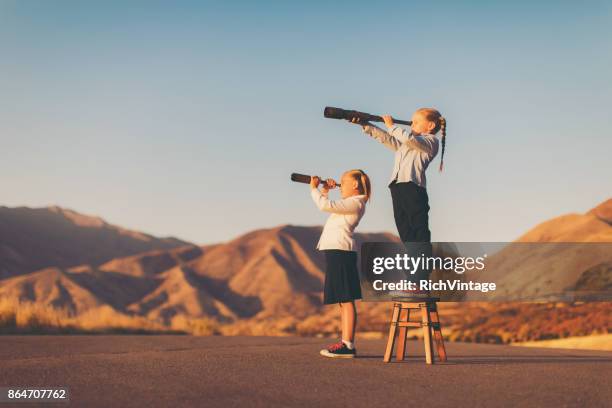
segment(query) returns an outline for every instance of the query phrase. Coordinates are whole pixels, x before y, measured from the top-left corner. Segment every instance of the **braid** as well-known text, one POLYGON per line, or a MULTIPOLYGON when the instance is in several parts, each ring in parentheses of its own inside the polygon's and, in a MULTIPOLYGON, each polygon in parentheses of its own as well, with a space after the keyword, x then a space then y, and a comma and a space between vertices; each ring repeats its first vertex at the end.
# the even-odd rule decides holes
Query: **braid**
POLYGON ((442 142, 441 163, 440 161, 439 171, 442 172, 443 170, 443 164, 445 148, 446 138, 446 120, 444 117, 440 116, 439 120, 440 124, 440 128, 442 135, 441 142, 442 142))
POLYGON ((435 126, 432 131, 434 135, 440 130, 442 134, 441 141, 442 145, 441 160, 439 168, 440 173, 443 169, 443 162, 445 150, 446 136, 446 120, 439 111, 433 108, 421 108, 416 111, 418 112, 422 112, 428 120, 434 122, 435 126))

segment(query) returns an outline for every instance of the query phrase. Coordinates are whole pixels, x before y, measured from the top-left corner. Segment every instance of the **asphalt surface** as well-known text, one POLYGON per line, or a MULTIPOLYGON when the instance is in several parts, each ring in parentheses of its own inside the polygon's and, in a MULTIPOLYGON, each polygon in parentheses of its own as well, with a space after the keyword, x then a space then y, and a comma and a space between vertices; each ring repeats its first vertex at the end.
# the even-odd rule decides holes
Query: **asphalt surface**
MULTIPOLYGON (((568 406, 609 407, 612 400, 612 352, 560 350, 454 343, 447 344, 449 362, 428 366, 424 362, 421 342, 408 341, 408 358, 402 362, 382 363, 385 340, 357 340, 358 358, 351 360, 334 360, 318 356, 319 349, 330 341, 312 338, 148 336, 75 336, 0 336, 0 386, 38 387, 61 386, 70 388, 70 406, 88 407, 189 406, 217 407, 326 406, 368 407, 377 406, 509 406, 568 406)), ((0 403, 0 408, 7 406, 25 407, 31 404, 0 403)), ((67 404, 41 403, 47 407, 67 404)))

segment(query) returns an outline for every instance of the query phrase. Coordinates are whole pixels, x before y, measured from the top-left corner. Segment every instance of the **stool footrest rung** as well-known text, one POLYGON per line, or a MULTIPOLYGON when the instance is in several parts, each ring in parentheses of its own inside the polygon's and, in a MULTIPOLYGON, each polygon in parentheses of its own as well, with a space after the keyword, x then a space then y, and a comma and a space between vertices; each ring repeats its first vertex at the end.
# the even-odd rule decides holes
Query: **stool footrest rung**
POLYGON ((422 327, 424 323, 420 322, 398 322, 396 323, 392 323, 399 327, 422 327))
POLYGON ((434 322, 430 322, 426 324, 420 321, 403 322, 401 321, 399 322, 391 322, 391 325, 394 325, 398 327, 419 327, 428 326, 432 327, 437 330, 441 330, 441 326, 440 323, 434 322))

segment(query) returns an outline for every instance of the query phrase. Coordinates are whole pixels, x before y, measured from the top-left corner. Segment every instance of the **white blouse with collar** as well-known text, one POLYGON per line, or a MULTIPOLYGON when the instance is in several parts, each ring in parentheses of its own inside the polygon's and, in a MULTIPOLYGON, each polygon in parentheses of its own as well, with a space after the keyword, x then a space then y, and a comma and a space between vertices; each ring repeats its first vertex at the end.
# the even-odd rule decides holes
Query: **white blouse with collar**
POLYGON ((328 196, 318 189, 314 188, 311 191, 311 195, 318 208, 322 211, 331 213, 325 224, 319 241, 316 248, 320 250, 331 249, 336 249, 350 251, 356 251, 356 247, 353 235, 354 230, 365 213, 367 195, 357 195, 338 200, 329 200, 328 196))

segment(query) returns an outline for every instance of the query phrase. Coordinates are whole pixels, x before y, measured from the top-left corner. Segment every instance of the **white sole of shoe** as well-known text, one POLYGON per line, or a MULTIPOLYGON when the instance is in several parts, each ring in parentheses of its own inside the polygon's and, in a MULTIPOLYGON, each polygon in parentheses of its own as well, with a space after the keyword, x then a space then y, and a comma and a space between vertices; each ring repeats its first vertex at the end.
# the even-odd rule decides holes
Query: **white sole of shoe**
POLYGON ((354 354, 346 355, 340 355, 332 353, 325 349, 321 350, 320 349, 320 354, 323 356, 331 358, 355 358, 355 356, 354 354))

